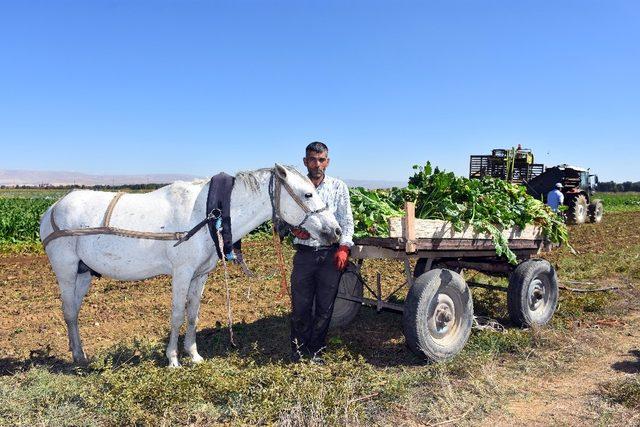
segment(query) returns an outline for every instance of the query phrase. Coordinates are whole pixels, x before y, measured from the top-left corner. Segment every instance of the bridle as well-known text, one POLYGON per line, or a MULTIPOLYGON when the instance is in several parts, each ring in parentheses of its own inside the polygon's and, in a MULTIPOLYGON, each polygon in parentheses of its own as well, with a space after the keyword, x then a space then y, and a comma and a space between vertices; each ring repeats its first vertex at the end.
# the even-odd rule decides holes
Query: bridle
POLYGON ((280 219, 284 221, 281 214, 280 203, 281 190, 283 186, 292 198, 301 208, 305 213, 305 217, 298 225, 294 225, 295 228, 299 228, 313 215, 328 210, 326 205, 319 209, 311 210, 300 198, 291 187, 285 179, 278 175, 275 169, 273 169, 269 183, 269 193, 273 210, 273 216, 274 220, 280 219))

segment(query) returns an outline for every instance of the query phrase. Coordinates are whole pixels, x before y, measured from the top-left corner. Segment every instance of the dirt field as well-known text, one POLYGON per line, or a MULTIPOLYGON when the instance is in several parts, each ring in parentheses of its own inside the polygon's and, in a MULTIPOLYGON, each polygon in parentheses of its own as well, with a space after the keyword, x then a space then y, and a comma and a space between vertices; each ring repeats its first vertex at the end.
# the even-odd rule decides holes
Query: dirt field
MULTIPOLYGON (((579 255, 572 255, 565 249, 547 256, 557 267, 560 280, 590 282, 597 286, 618 286, 617 297, 562 292, 558 316, 552 328, 543 334, 544 340, 552 342, 526 357, 509 355, 498 356, 486 365, 494 387, 504 387, 508 394, 499 394, 488 400, 471 399, 485 403, 446 419, 451 424, 516 425, 640 425, 639 413, 605 401, 598 394, 599 387, 605 382, 638 374, 640 367, 640 315, 637 290, 640 283, 640 212, 607 215, 603 224, 572 227, 571 240, 579 255)), ((5 255, 0 256, 0 298, 5 308, 0 318, 0 375, 7 376, 41 365, 53 370, 72 370, 56 282, 45 255, 5 255)), ((121 343, 130 343, 137 339, 158 342, 166 342, 170 306, 170 286, 168 276, 139 282, 118 282, 107 279, 95 279, 80 314, 80 329, 86 353, 91 356, 121 343)), ((236 336, 240 355, 256 355, 261 360, 279 361, 288 358, 288 298, 279 298, 279 275, 271 242, 247 242, 244 246, 249 265, 258 276, 247 280, 236 266, 231 271, 236 336)), ((401 329, 401 316, 391 313, 376 314, 373 310, 364 308, 352 326, 331 334, 331 345, 347 347, 377 369, 421 370, 422 362, 405 347, 401 329)), ((224 356, 230 352, 227 335, 224 283, 220 268, 209 280, 204 294, 198 336, 202 357, 224 356)), ((402 424, 430 424, 433 419, 417 416, 410 407, 415 396, 409 396, 405 402, 384 410, 377 422, 396 420, 402 424)), ((372 277, 375 270, 383 270, 388 288, 401 282, 402 265, 379 262, 365 272, 372 277)), ((504 322, 504 307, 487 308, 487 295, 473 292, 477 310, 504 322)), ((502 303, 501 296, 491 296, 489 300, 502 303)), ((293 252, 287 249, 286 255, 289 260, 293 252)))

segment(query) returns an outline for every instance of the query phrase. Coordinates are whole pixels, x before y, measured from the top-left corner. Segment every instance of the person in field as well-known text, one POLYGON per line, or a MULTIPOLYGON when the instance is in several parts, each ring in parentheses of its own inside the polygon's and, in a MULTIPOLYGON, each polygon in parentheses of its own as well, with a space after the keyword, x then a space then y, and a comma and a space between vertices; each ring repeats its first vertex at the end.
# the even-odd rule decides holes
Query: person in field
POLYGON ((548 193, 547 198, 547 205, 555 212, 559 212, 559 207, 563 204, 564 200, 564 194, 560 191, 564 186, 560 183, 556 183, 555 188, 548 193))
POLYGON ((293 228, 292 233, 295 237, 293 242, 296 249, 291 277, 292 312, 291 317, 291 360, 297 362, 302 357, 310 357, 315 363, 324 363, 320 356, 323 351, 338 289, 341 273, 347 266, 350 249, 353 243, 354 224, 348 187, 343 181, 326 175, 325 172, 330 163, 328 146, 321 142, 313 142, 307 145, 303 161, 308 171, 307 175, 316 188, 317 193, 336 219, 342 231, 338 243, 330 246, 321 246, 319 242, 313 239, 304 228, 293 228))

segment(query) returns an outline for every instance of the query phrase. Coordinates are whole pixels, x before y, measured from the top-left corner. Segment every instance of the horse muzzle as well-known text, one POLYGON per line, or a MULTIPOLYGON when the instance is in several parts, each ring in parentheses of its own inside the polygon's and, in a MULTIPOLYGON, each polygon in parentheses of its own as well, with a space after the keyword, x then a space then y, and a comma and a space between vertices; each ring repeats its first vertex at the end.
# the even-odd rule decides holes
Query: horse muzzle
POLYGON ((340 227, 330 228, 332 227, 327 227, 323 228, 320 234, 321 238, 327 242, 329 244, 333 244, 338 242, 342 233, 340 227))

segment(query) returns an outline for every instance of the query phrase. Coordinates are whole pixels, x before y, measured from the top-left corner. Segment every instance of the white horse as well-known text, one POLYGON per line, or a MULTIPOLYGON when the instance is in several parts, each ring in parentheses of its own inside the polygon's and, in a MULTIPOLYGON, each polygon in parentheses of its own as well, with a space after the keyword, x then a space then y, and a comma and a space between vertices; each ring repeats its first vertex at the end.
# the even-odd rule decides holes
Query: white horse
MULTIPOLYGON (((195 338, 201 297, 208 274, 217 265, 218 257, 207 227, 203 227, 188 240, 175 247, 173 241, 132 238, 105 234, 59 237, 47 243, 46 251, 60 288, 65 321, 67 325, 70 349, 75 362, 86 362, 78 327, 78 313, 91 281, 91 273, 79 268, 81 262, 97 273, 119 280, 140 280, 163 274, 172 275, 172 302, 171 331, 166 353, 171 367, 179 366, 177 345, 180 327, 184 320, 186 310, 188 325, 185 335, 184 348, 195 364, 203 360, 198 353, 195 338)), ((293 168, 276 165, 275 168, 237 174, 231 195, 230 210, 233 240, 237 241, 271 217, 274 211, 284 221, 293 225, 303 224, 312 237, 327 245, 335 243, 340 236, 340 228, 334 216, 326 209, 310 180, 293 168), (282 186, 288 191, 279 191, 282 186)), ((188 231, 207 216, 206 205, 209 185, 208 181, 177 182, 146 194, 126 194, 118 200, 110 220, 112 226, 121 229, 152 232, 175 232, 188 231)), ((71 192, 53 205, 41 218, 40 235, 43 240, 54 231, 56 226, 63 230, 99 227, 114 193, 85 190, 71 192)))

